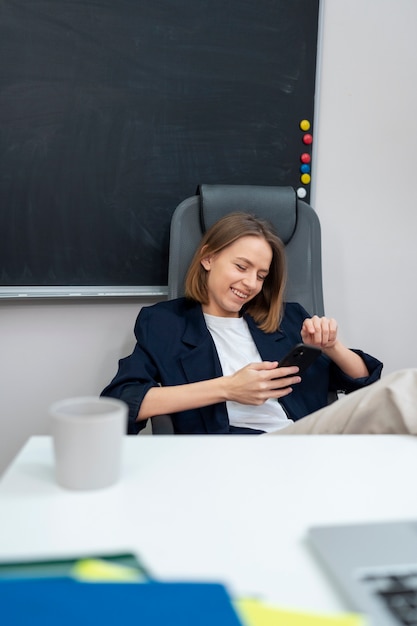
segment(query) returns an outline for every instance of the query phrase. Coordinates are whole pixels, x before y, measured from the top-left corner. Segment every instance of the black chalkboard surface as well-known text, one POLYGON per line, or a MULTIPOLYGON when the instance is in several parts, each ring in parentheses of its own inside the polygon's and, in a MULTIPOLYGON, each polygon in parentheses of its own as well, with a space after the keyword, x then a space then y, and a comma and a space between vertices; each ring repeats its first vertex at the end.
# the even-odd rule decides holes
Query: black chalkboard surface
POLYGON ((303 144, 300 119, 313 120, 319 0, 9 0, 0 2, 0 296, 15 293, 59 295, 73 293, 75 285, 97 294, 119 291, 125 293, 152 293, 166 285, 170 218, 178 202, 194 194, 199 183, 262 184, 300 186, 300 154, 312 148, 303 144))

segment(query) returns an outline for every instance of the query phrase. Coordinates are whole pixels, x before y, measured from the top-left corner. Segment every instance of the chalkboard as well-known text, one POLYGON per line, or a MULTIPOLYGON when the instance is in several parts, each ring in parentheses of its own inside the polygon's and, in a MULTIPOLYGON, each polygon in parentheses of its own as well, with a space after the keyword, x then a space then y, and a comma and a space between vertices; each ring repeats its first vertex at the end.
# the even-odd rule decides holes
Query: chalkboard
POLYGON ((299 121, 306 118, 313 125, 319 0, 5 0, 0 1, 0 295, 21 294, 69 295, 73 293, 162 293, 166 284, 170 216, 180 201, 194 194, 199 183, 259 184, 300 186, 300 154, 312 148, 304 143, 299 121))

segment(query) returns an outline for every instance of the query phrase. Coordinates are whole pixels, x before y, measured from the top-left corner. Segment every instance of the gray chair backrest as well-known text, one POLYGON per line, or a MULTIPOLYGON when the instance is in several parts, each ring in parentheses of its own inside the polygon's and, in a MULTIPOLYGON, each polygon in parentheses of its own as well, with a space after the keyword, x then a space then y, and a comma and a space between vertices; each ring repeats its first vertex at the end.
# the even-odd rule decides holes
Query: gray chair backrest
POLYGON ((324 315, 321 254, 321 231, 318 216, 309 204, 299 199, 293 187, 238 185, 201 185, 199 194, 186 199, 178 205, 173 214, 171 222, 168 279, 168 298, 175 298, 184 295, 184 280, 192 258, 206 229, 225 214, 235 211, 244 211, 263 219, 267 219, 273 226, 285 245, 288 267, 288 281, 285 300, 299 302, 311 314, 324 315))

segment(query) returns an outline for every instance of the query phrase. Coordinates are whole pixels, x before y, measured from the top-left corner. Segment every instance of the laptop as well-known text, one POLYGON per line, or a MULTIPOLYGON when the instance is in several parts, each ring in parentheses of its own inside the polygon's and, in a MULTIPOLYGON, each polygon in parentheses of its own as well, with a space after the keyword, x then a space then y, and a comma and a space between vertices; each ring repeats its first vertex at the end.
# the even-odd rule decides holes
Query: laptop
POLYGON ((410 521, 324 526, 317 526, 309 529, 309 542, 322 565, 344 596, 350 610, 367 614, 370 626, 417 626, 417 520, 410 521))

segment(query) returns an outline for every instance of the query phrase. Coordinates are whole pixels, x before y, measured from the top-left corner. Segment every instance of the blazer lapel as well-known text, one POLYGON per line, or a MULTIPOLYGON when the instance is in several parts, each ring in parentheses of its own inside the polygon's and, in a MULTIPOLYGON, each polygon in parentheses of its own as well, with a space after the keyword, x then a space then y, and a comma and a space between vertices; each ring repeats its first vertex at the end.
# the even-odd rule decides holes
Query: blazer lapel
POLYGON ((214 343, 205 323, 205 321, 200 304, 186 311, 186 327, 181 342, 188 346, 188 352, 181 360, 184 371, 189 382, 195 382, 213 378, 222 374, 220 363, 215 348, 214 343))
POLYGON ((262 360, 269 361, 278 361, 293 347, 291 342, 284 330, 279 330, 273 333, 266 333, 259 329, 252 317, 246 313, 244 316, 248 324, 249 329, 259 352, 262 360))
MULTIPOLYGON (((222 376, 222 370, 212 337, 206 326, 201 306, 199 305, 187 310, 185 314, 186 320, 186 326, 182 341, 189 349, 187 354, 181 358, 181 362, 185 376, 190 383, 213 379, 222 376)), ((229 422, 225 403, 216 404, 216 409, 211 405, 200 408, 199 411, 208 433, 228 432, 229 422)))

